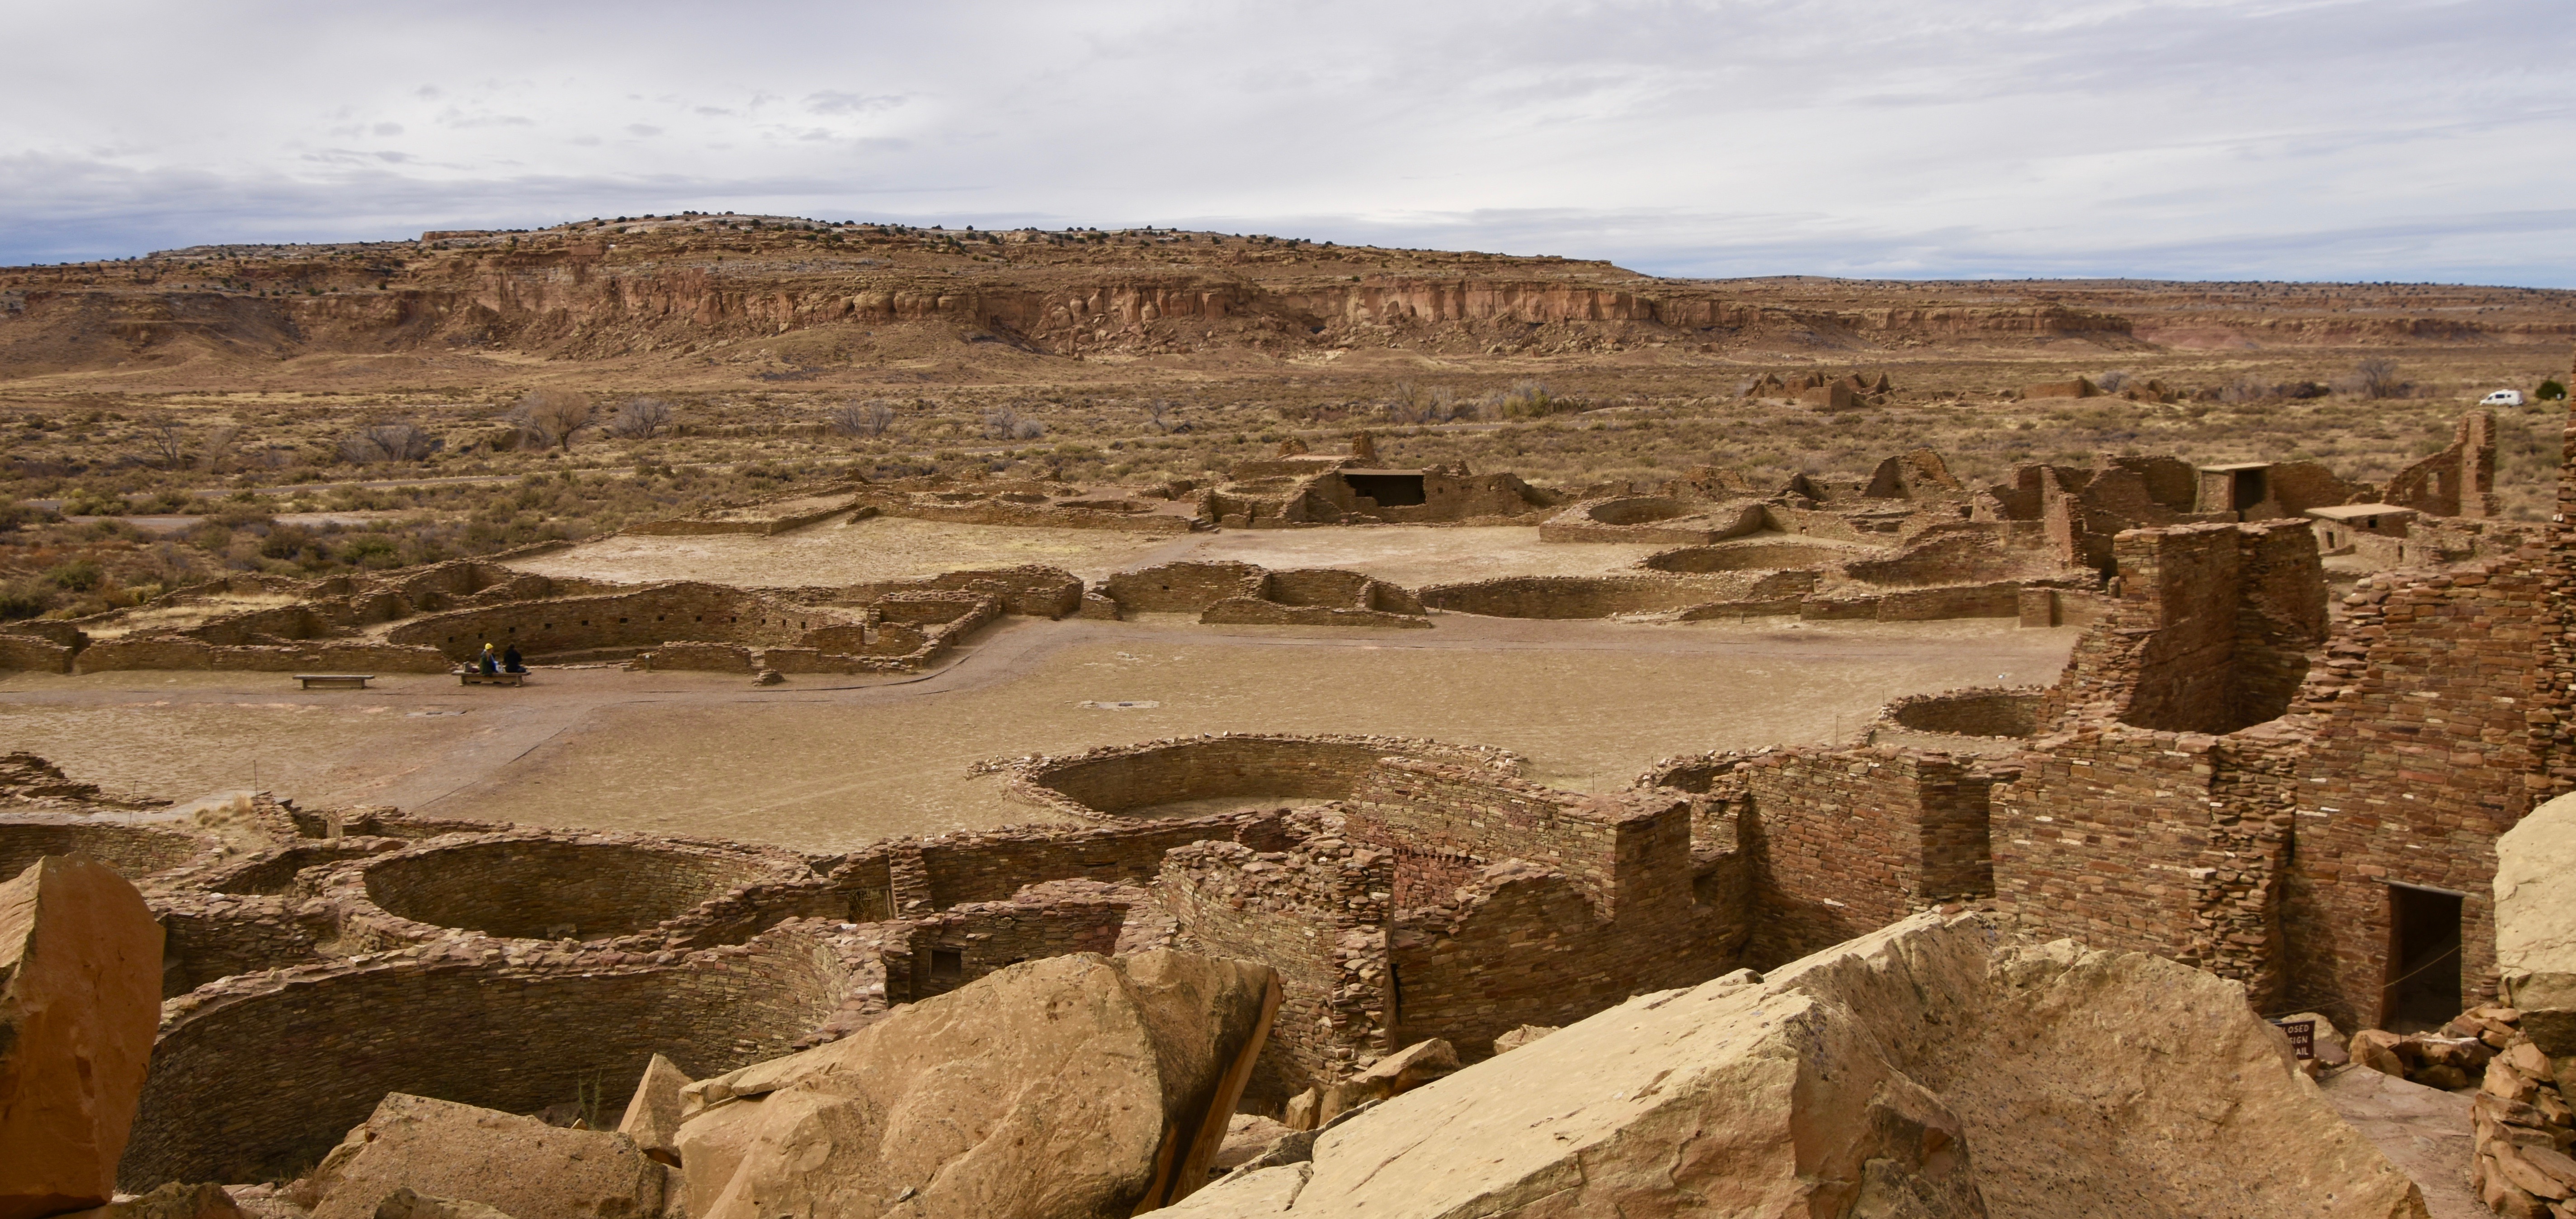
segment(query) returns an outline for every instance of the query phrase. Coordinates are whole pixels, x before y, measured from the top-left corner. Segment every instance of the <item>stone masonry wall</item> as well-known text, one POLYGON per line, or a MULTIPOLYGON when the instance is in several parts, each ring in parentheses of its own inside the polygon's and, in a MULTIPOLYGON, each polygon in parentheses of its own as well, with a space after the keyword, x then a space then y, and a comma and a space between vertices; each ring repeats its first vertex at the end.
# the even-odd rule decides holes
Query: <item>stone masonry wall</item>
POLYGON ((2298 966, 2293 1000, 2363 1026, 2378 1024, 2387 968, 2391 882, 2462 893, 2463 995, 2493 994, 2496 982, 2492 898, 2496 839, 2551 791, 2541 763, 2558 714, 2539 701, 2548 681, 2540 661, 2555 636, 2547 578, 2527 558, 2486 561, 2439 575, 2376 575, 2345 598, 2346 620, 2327 647, 2326 664, 2305 690, 2305 710, 2316 726, 2297 783, 2298 865, 2289 912, 2298 966))
POLYGON ((1248 1106, 1267 1109, 1312 1086, 1337 1082, 1353 1070, 1356 1058, 1394 1051, 1393 980, 1387 964, 1386 938, 1393 881, 1392 855, 1345 838, 1334 818, 1322 817, 1283 851, 1258 852, 1235 843, 1203 843, 1174 850, 1166 858, 1155 893, 1179 925, 1182 948, 1260 961, 1280 972, 1284 1000, 1246 1093, 1248 1106))

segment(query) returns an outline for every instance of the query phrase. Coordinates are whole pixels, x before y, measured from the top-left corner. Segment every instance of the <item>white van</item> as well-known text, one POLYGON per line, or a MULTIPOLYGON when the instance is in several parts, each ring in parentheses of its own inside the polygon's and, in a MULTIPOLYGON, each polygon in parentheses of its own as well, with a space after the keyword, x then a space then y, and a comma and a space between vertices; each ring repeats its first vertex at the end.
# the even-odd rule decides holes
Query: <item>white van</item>
POLYGON ((2523 394, 2519 391, 2510 389, 2502 389, 2490 393, 2480 400, 2479 406, 2509 406, 2516 407, 2524 405, 2525 401, 2523 394))

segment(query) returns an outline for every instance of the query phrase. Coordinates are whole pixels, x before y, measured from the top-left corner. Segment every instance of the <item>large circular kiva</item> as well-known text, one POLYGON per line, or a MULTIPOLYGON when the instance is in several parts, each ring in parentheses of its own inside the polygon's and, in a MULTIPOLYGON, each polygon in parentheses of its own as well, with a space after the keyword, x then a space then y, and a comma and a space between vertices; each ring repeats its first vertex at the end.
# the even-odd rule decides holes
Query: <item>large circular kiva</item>
POLYGON ((494 839, 422 847, 377 859, 365 865, 366 896, 387 913, 424 924, 478 931, 507 938, 596 940, 647 931, 743 884, 793 878, 776 864, 762 858, 692 846, 610 842, 576 842, 534 837, 494 839))

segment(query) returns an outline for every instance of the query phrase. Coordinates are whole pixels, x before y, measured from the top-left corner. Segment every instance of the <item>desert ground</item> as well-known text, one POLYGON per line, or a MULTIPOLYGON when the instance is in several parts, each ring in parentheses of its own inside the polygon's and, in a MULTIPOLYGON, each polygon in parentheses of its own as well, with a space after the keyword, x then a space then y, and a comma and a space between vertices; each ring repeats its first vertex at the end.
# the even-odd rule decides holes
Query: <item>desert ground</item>
POLYGON ((126 789, 192 797, 252 785, 319 806, 375 803, 457 818, 730 837, 817 852, 850 850, 881 838, 1049 820, 1042 812, 1002 800, 996 779, 966 775, 976 760, 1205 732, 1362 732, 1498 745, 1528 756, 1531 779, 1575 789, 1615 790, 1663 755, 1847 738, 1888 698, 1975 684, 2045 682, 2061 666, 2076 629, 2017 630, 2008 619, 1920 623, 1704 624, 1681 628, 1601 622, 1527 622, 1444 615, 1433 631, 1329 632, 1319 628, 1210 628, 1184 622, 1014 621, 978 637, 951 666, 914 679, 809 678, 762 690, 720 675, 547 668, 524 689, 461 688, 448 676, 389 676, 369 691, 301 692, 284 675, 146 672, 0 678, 0 734, 66 768, 126 789), (1105 710, 1084 703, 1155 704, 1105 710))

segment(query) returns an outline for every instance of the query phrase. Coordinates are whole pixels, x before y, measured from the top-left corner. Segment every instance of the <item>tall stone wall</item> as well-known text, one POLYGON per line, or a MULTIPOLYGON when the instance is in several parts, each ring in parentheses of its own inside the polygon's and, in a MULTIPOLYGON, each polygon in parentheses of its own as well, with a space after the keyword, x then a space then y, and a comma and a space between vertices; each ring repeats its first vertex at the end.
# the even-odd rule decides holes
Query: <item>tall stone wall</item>
POLYGON ((2463 994, 2493 994, 2496 982, 2492 897, 2496 839, 2552 790, 2543 766, 2558 716, 2538 698, 2552 682, 2544 657, 2558 637, 2549 582, 2533 561, 2517 559, 2485 562, 2436 576, 2374 576, 2345 598, 2346 622, 2329 645, 2325 670, 2307 689, 2307 711, 2315 726, 2297 785, 2298 862, 2289 907, 2296 956, 2295 1001, 2361 1025, 2378 1024, 2388 968, 2392 882, 2462 894, 2463 994))
POLYGON ((1274 1107, 1300 1091, 1346 1078, 1361 1055, 1382 1055, 1396 1049, 1394 977, 1387 960, 1388 899, 1394 886, 1391 854, 1350 840, 1326 817, 1279 851, 1258 852, 1235 843, 1203 843, 1176 849, 1166 855, 1156 895, 1179 925, 1181 946, 1206 953, 1261 961, 1280 973, 1284 1000, 1246 1091, 1248 1105, 1274 1107))
POLYGON ((2312 531, 2298 521, 2250 525, 2203 525, 2126 531, 2114 540, 2119 593, 2107 600, 2105 614, 2081 636, 2062 676, 2042 704, 2041 723, 2065 728, 2082 719, 2109 719, 2160 731, 2226 732, 2286 713, 2307 668, 2306 652, 2323 641, 2326 626, 2322 574, 2312 531))
POLYGON ((2245 982, 2255 1003, 2269 1011, 2284 989, 2280 899, 2291 834, 2291 768, 2301 740, 2291 726, 2270 726, 2225 738, 2095 723, 2046 742, 2020 758, 2021 776, 1993 788, 1989 808, 1996 905, 2038 932, 2077 938, 2093 948, 2153 952, 2245 982))
POLYGON ((1942 899, 1977 898, 1993 893, 1988 850, 1988 799, 1994 776, 1945 755, 1886 749, 1828 750, 1793 749, 1748 756, 1723 764, 1724 774, 1709 783, 1715 805, 1733 817, 1739 842, 1749 858, 1760 921, 1748 955, 1768 968, 1906 917, 1942 899))

